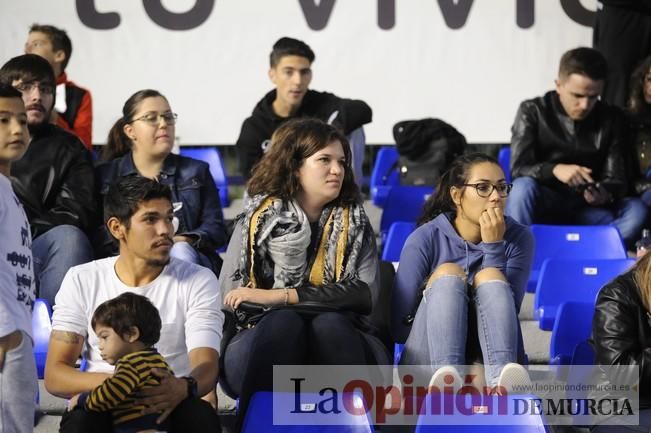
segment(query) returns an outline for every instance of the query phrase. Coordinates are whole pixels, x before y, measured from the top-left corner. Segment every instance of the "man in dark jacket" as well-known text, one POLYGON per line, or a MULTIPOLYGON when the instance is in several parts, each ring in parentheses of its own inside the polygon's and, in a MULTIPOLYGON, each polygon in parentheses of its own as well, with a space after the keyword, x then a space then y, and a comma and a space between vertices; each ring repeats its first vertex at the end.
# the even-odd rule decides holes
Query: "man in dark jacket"
POLYGON ((92 249, 84 232, 90 228, 96 209, 94 193, 94 177, 91 156, 77 136, 49 122, 55 99, 55 79, 52 68, 47 61, 38 55, 28 54, 10 59, 0 70, 0 83, 11 85, 21 92, 26 107, 28 126, 32 139, 30 146, 23 158, 11 166, 11 178, 13 189, 23 205, 30 223, 35 274, 40 297, 45 298, 52 304, 65 274, 70 267, 92 260, 92 249))
POLYGON ((308 90, 312 77, 311 65, 316 56, 308 45, 299 40, 283 37, 274 44, 270 57, 269 77, 276 88, 268 93, 258 102, 251 116, 244 121, 236 145, 241 171, 246 180, 250 177, 252 168, 264 154, 274 131, 284 122, 294 117, 314 117, 336 126, 351 139, 352 163, 357 184, 361 182, 363 155, 365 141, 362 126, 372 121, 372 110, 364 101, 339 98, 331 93, 308 90))
POLYGON ((624 121, 622 112, 598 99, 607 73, 607 60, 597 51, 590 48, 576 48, 562 55, 555 91, 551 91, 540 97, 525 101, 520 105, 512 130, 511 153, 511 169, 514 185, 507 204, 506 213, 523 224, 541 223, 582 224, 614 224, 629 246, 635 241, 645 221, 647 209, 638 198, 624 197, 626 186, 624 154, 624 121))

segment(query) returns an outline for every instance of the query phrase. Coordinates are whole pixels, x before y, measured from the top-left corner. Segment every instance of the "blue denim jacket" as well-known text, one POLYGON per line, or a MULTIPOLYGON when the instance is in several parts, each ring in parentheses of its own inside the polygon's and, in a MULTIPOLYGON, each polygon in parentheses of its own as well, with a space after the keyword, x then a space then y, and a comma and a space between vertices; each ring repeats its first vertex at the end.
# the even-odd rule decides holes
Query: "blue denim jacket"
MULTIPOLYGON (((190 235, 198 239, 192 244, 196 249, 207 255, 215 255, 215 250, 228 242, 217 188, 210 173, 208 164, 191 158, 170 154, 165 160, 159 178, 160 183, 168 185, 171 190, 175 215, 179 221, 178 235, 190 235)), ((123 156, 99 165, 95 168, 100 197, 104 198, 111 184, 117 177, 139 175, 133 161, 132 153, 123 156)), ((99 254, 103 256, 116 253, 115 247, 108 245, 114 242, 103 225, 103 252, 99 254)))

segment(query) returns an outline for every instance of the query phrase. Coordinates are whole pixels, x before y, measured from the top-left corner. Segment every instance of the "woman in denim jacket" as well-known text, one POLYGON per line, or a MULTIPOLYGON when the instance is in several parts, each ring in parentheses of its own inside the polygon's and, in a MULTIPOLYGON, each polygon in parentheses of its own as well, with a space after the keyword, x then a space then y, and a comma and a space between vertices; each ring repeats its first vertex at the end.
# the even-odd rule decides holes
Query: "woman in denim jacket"
MULTIPOLYGON (((122 176, 142 176, 155 179, 171 188, 176 231, 171 256, 208 267, 218 275, 221 267, 221 260, 215 250, 226 244, 227 240, 217 188, 206 163, 171 153, 175 136, 176 113, 172 112, 167 99, 156 90, 146 89, 135 93, 124 104, 123 115, 114 125, 109 133, 108 142, 102 154, 104 161, 96 169, 100 196, 104 196, 115 179, 122 176)), ((116 245, 103 225, 99 230, 100 240, 95 243, 98 256, 103 257, 117 253, 116 245)))

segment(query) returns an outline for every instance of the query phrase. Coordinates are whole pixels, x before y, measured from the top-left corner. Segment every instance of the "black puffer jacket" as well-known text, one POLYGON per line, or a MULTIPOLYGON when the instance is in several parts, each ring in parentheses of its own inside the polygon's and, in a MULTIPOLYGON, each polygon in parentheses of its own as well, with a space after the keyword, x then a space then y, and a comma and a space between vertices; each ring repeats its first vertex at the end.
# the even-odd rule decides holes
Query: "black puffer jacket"
POLYGON ((591 168, 594 181, 600 181, 614 194, 620 198, 626 191, 625 163, 623 151, 626 124, 623 113, 617 108, 600 101, 595 106, 589 115, 581 121, 574 121, 566 114, 555 91, 550 91, 543 96, 522 102, 517 113, 512 129, 511 154, 511 170, 513 178, 526 176, 531 177, 552 188, 559 190, 567 187, 555 178, 552 171, 556 164, 577 164, 591 168))
POLYGON ((94 175, 91 155, 76 135, 70 133, 55 125, 47 124, 32 132, 32 140, 26 154, 11 166, 11 178, 14 191, 23 204, 31 226, 32 237, 36 238, 50 229, 60 225, 73 225, 87 232, 91 227, 98 206, 95 198, 94 175))
POLYGON ((598 297, 592 327, 592 341, 596 356, 596 365, 639 365, 641 407, 651 407, 651 316, 643 305, 637 285, 634 280, 632 270, 620 276, 602 288, 598 297))

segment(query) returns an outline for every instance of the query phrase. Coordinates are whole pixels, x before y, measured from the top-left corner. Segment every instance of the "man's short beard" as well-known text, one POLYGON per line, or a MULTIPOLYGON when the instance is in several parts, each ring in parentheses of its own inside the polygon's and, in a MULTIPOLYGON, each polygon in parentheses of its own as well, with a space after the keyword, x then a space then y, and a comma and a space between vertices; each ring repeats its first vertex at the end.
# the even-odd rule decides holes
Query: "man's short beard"
POLYGON ((168 255, 166 258, 162 259, 148 259, 146 262, 147 265, 151 267, 163 267, 170 263, 170 258, 168 255))

